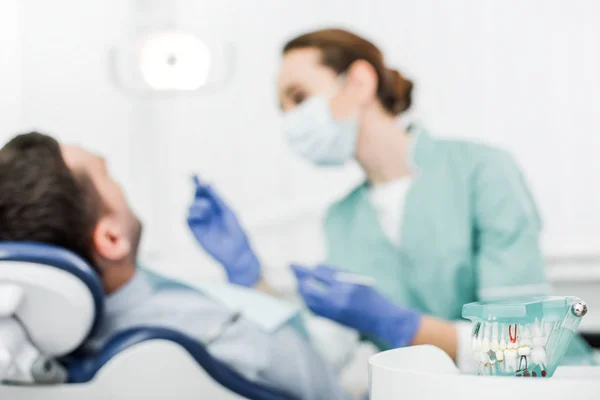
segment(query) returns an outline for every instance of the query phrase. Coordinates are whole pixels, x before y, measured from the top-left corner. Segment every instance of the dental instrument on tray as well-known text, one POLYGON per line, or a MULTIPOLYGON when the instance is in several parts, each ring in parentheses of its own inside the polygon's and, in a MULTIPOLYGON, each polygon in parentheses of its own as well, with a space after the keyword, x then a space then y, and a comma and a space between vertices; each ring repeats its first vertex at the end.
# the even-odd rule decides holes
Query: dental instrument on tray
POLYGON ((371 277, 363 275, 343 272, 338 272, 335 276, 336 280, 341 282, 371 287, 375 285, 375 279, 371 277))

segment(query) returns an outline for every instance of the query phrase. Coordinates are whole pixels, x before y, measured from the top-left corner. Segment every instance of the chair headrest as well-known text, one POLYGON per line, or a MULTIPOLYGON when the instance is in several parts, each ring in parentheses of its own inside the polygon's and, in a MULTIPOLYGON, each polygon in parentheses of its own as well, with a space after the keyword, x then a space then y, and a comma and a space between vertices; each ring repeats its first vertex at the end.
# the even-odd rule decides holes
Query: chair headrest
POLYGON ((87 286, 93 298, 95 309, 95 313, 94 322, 92 330, 96 328, 103 314, 104 308, 104 291, 103 286, 97 274, 85 261, 75 254, 65 249, 55 246, 45 244, 30 242, 0 242, 0 269, 3 261, 9 261, 26 262, 53 267, 67 272, 77 277, 83 283, 87 286))

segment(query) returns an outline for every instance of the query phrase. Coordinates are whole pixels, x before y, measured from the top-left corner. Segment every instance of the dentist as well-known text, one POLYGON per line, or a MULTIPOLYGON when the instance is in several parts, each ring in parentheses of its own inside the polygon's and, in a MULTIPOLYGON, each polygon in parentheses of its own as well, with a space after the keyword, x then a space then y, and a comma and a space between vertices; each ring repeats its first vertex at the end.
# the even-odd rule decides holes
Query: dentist
MULTIPOLYGON (((306 33, 284 45, 282 65, 278 81, 280 103, 284 114, 285 134, 292 149, 301 157, 319 166, 338 166, 353 160, 358 161, 368 179, 330 207, 324 222, 328 253, 326 263, 316 268, 293 266, 300 292, 309 308, 316 313, 358 330, 382 350, 406 345, 428 343, 443 348, 463 370, 473 370, 470 342, 470 325, 461 320, 462 305, 472 301, 547 294, 549 290, 539 245, 540 217, 521 171, 509 154, 497 148, 469 142, 437 139, 421 126, 403 127, 397 119, 411 107, 413 84, 399 72, 388 67, 381 52, 372 43, 348 31, 330 29, 306 33), (373 277, 374 287, 343 282, 335 278, 338 270, 373 277)), ((231 281, 250 286, 260 285, 260 265, 233 214, 212 190, 199 187, 190 212, 189 225, 197 240, 224 265, 231 281)), ((580 354, 589 354, 589 348, 581 345, 580 354)))

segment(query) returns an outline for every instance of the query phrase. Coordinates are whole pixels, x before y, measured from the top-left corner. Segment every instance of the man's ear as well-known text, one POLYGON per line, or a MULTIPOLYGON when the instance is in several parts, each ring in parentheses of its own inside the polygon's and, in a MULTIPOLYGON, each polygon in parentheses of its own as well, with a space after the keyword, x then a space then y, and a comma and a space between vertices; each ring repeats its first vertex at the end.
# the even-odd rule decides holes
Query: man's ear
POLYGON ((367 103, 376 97, 378 85, 378 77, 375 68, 367 61, 360 59, 353 62, 348 69, 346 73, 346 81, 344 89, 351 93, 353 97, 358 98, 363 105, 367 103))
POLYGON ((101 218, 95 228, 93 238, 95 251, 102 260, 111 261, 118 261, 122 260, 128 256, 131 250, 131 244, 122 227, 114 217, 106 216, 101 218))

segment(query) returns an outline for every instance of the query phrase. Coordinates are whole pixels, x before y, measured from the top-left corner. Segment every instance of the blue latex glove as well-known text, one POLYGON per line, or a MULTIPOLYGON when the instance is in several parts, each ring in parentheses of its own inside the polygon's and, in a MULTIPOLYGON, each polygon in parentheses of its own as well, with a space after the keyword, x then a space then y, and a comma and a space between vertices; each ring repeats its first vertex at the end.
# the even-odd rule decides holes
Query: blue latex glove
POLYGON ((195 197, 193 202, 189 209, 188 224, 196 239, 211 256, 225 267, 229 282, 248 287, 254 286, 260 279, 261 275, 260 263, 253 251, 246 235, 233 212, 210 186, 199 181, 198 176, 194 176, 194 182, 196 186, 195 197))
POLYGON ((322 266, 312 269, 297 265, 291 265, 297 279, 299 291, 308 307, 316 314, 330 319, 344 325, 355 329, 364 334, 368 334, 386 343, 393 348, 406 346, 412 343, 421 323, 421 315, 415 310, 398 306, 371 287, 357 284, 336 281, 337 270, 326 266, 322 266))

